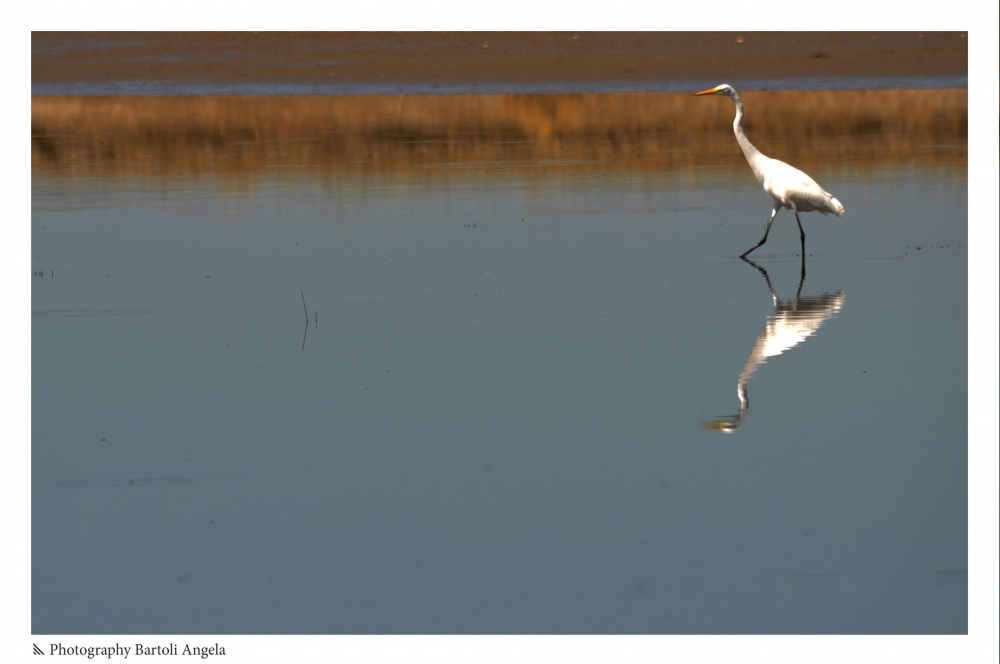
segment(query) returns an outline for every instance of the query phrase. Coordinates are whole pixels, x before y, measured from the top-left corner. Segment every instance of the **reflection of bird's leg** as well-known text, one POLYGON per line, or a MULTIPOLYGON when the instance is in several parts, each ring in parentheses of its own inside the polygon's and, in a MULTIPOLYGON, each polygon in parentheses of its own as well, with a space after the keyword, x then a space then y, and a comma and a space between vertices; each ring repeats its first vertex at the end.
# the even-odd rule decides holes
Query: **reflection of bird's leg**
MULTIPOLYGON (((776 202, 773 209, 763 237, 760 241, 740 256, 740 258, 743 258, 750 253, 765 243, 774 219, 781 207, 781 202, 776 202)), ((804 235, 803 237, 803 243, 804 241, 804 235)))
POLYGON ((746 257, 740 257, 743 261, 750 265, 763 276, 772 295, 773 301, 776 306, 778 302, 778 298, 766 270, 762 267, 746 257))
MULTIPOLYGON (((779 301, 778 297, 769 278, 767 271, 761 266, 747 258, 741 257, 743 261, 750 265, 763 276, 772 295, 773 300, 776 306, 779 301)), ((796 294, 795 302, 798 303, 806 276, 805 259, 803 253, 800 266, 800 280, 796 294)))
POLYGON ((805 252, 805 234, 798 215, 797 211, 794 211, 795 216, 797 221, 800 232, 800 238, 802 250, 802 254, 804 258, 805 252))

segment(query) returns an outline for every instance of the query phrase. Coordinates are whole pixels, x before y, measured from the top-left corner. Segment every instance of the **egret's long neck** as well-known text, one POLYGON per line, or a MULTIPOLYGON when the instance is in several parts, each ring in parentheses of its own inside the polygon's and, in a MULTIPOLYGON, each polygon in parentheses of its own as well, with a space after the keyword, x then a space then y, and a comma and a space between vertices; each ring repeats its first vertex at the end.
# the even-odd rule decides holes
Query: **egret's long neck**
POLYGON ((758 165, 762 159, 767 159, 748 140, 743 130, 744 107, 738 95, 734 91, 731 96, 734 101, 737 110, 733 125, 737 141, 756 177, 759 182, 763 182, 763 175, 758 165))

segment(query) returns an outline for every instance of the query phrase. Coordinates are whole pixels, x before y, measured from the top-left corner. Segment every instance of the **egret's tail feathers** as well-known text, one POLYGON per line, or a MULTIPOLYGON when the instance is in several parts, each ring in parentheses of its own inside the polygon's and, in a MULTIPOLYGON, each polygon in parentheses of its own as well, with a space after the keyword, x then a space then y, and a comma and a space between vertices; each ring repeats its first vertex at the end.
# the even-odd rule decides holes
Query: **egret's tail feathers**
POLYGON ((838 216, 843 216, 845 210, 843 206, 835 197, 831 197, 830 202, 833 212, 838 216))

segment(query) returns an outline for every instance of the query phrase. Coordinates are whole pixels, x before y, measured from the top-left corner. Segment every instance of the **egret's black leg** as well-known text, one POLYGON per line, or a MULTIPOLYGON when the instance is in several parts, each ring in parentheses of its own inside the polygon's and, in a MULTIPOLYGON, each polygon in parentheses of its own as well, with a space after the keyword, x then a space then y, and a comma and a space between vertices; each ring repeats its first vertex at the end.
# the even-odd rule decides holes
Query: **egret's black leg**
POLYGON ((774 219, 781 207, 781 203, 775 203, 763 237, 760 241, 741 255, 740 258, 745 258, 750 253, 765 243, 774 219))
POLYGON ((798 214, 796 210, 795 214, 796 220, 798 224, 800 232, 800 238, 802 250, 802 255, 804 259, 805 253, 805 245, 804 247, 805 239, 805 234, 798 214))

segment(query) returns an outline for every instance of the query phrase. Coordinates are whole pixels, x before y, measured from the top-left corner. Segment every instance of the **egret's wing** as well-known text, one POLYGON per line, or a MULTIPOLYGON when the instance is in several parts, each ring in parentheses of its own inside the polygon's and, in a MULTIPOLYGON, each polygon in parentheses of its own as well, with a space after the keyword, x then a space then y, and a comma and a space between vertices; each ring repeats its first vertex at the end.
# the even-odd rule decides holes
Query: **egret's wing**
POLYGON ((813 211, 842 213, 842 206, 838 211, 839 203, 833 204, 833 196, 827 192, 807 174, 783 162, 772 159, 771 164, 770 184, 774 193, 783 200, 794 202, 796 208, 800 211, 813 211))
POLYGON ((808 175, 802 171, 778 160, 771 159, 771 166, 773 170, 772 180, 781 182, 787 187, 802 191, 814 191, 824 195, 830 195, 808 175))

